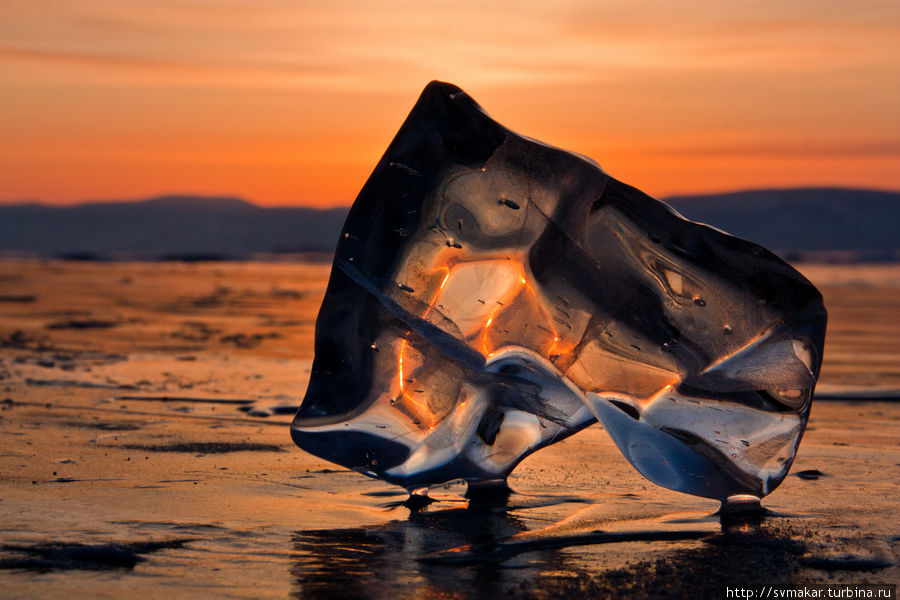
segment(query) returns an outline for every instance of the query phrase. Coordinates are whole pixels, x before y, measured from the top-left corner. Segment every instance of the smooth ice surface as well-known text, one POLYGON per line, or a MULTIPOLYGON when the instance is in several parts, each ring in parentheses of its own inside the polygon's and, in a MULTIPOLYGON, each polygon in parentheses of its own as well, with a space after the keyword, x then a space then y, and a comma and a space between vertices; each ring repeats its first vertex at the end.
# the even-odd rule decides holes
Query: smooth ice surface
POLYGON ((489 118, 469 96, 452 84, 429 83, 353 205, 339 241, 329 284, 316 324, 315 358, 307 393, 291 428, 298 446, 324 458, 414 490, 453 479, 501 482, 526 455, 600 420, 629 462, 652 482, 687 493, 721 499, 744 493, 760 497, 771 492, 787 474, 806 424, 822 354, 826 317, 820 294, 803 276, 764 248, 683 218, 669 207, 605 174, 593 161, 515 134, 489 118))

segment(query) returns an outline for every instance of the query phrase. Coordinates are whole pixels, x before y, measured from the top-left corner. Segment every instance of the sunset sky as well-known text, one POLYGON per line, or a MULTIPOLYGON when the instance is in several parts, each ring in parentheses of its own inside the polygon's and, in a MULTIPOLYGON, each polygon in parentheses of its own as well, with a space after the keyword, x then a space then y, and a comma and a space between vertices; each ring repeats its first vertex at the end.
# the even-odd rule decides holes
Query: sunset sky
POLYGON ((0 0, 0 202, 35 200, 58 203, 143 197, 163 193, 239 195, 260 204, 349 205, 429 79, 440 79, 460 85, 496 119, 517 132, 594 158, 612 175, 657 196, 769 186, 838 185, 900 189, 900 1, 791 0, 676 2, 665 0, 468 1, 134 0, 0 0))

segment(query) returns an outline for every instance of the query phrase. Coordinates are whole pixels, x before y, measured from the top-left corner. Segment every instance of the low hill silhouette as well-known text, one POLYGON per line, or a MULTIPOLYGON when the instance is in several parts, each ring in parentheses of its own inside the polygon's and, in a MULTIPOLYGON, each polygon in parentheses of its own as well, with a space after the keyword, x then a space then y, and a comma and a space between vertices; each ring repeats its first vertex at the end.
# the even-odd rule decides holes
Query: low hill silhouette
POLYGON ((236 197, 165 196, 140 201, 91 203, 65 207, 31 204, 0 206, 0 251, 53 256, 110 258, 115 257, 152 259, 159 258, 240 258, 256 253, 299 252, 332 252, 347 212, 345 208, 323 210, 301 207, 262 208, 236 197))
POLYGON ((735 235, 758 243, 789 259, 862 260, 900 260, 900 193, 896 192, 841 188, 793 188, 738 191, 730 193, 669 197, 664 200, 689 219, 709 224, 735 235))
MULTIPOLYGON (((136 201, 90 203, 64 207, 32 203, 0 206, 0 252, 27 255, 87 258, 183 259, 242 258, 259 253, 332 252, 348 209, 339 208, 323 210, 301 207, 261 207, 235 197, 166 196, 136 201)), ((664 200, 685 216, 758 243, 791 260, 900 260, 900 193, 840 188, 798 188, 739 191, 730 193, 671 197, 664 200)))

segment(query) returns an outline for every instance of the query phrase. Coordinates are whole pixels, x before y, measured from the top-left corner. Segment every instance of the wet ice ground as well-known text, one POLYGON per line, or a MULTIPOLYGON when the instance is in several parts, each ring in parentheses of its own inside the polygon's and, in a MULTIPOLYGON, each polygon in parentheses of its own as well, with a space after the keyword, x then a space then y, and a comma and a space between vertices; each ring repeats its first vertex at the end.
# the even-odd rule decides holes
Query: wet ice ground
MULTIPOLYGON (((509 481, 515 492, 505 503, 468 503, 461 485, 431 490, 437 501, 416 512, 402 505, 403 491, 306 455, 290 443, 287 407, 299 402, 309 364, 313 319, 328 268, 292 265, 98 265, 59 263, 2 263, 0 281, 24 300, 0 303, 0 590, 5 598, 61 595, 84 597, 187 595, 214 597, 417 597, 478 595, 680 597, 687 593, 717 597, 725 583, 844 582, 897 582, 900 533, 896 516, 900 451, 900 405, 890 402, 817 402, 791 476, 763 504, 775 514, 759 523, 729 523, 724 532, 713 502, 671 492, 648 483, 626 463, 603 431, 596 426, 525 460, 509 481), (262 408, 272 416, 250 416, 262 408)), ((888 339, 897 326, 897 289, 864 281, 857 270, 848 283, 832 272, 823 288, 832 317, 823 378, 824 387, 876 382, 887 390, 900 378, 888 339)))
POLYGON ((131 414, 127 408, 69 409, 73 397, 61 388, 43 396, 49 405, 6 404, 0 429, 4 439, 0 581, 6 595, 82 594, 92 596, 157 595, 167 590, 213 597, 303 596, 417 597, 422 595, 526 593, 548 598, 564 591, 587 596, 607 592, 653 597, 694 588, 714 594, 723 583, 856 582, 896 581, 900 533, 896 528, 899 405, 879 403, 821 403, 794 473, 764 504, 777 515, 755 522, 721 525, 715 503, 667 491, 646 482, 621 458, 603 431, 596 427, 527 459, 509 482, 516 491, 505 503, 469 503, 461 485, 431 490, 437 501, 418 511, 402 506, 403 491, 349 471, 337 470, 290 447, 285 424, 259 424, 197 410, 193 413, 131 414))

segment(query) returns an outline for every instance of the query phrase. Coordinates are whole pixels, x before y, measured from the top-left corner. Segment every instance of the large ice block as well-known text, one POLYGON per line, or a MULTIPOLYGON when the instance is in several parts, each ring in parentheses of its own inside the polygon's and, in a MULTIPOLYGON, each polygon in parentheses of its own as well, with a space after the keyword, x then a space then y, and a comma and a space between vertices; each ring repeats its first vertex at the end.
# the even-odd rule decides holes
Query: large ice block
POLYGON ((805 427, 822 356, 826 316, 820 294, 802 275, 764 248, 685 219, 668 206, 607 175, 590 159, 523 137, 494 122, 462 89, 435 81, 428 85, 355 201, 338 244, 328 288, 316 324, 315 355, 309 386, 291 430, 295 443, 312 454, 413 490, 453 479, 502 482, 526 455, 600 421, 633 466, 655 483, 683 492, 719 499, 746 493, 760 498, 774 489, 787 474, 805 427))

